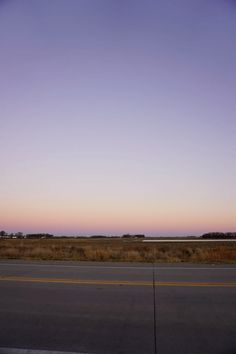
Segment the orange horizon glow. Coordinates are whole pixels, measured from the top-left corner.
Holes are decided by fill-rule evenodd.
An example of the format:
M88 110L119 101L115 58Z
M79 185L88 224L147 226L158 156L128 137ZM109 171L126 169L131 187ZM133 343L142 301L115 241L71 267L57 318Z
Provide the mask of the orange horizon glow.
M133 210L128 213L124 210L110 210L108 213L103 210L82 210L67 210L62 208L46 209L39 209L38 207L34 209L19 209L14 211L11 207L7 213L7 208L1 210L2 222L2 228L10 231L22 231L26 230L34 232L38 231L51 232L57 234L63 233L82 234L80 233L96 234L105 233L112 234L112 229L114 234L130 232L150 234L151 235L159 235L163 234L178 235L182 233L187 234L197 234L210 231L234 231L236 228L234 215L228 215L227 219L221 219L219 215L214 214L205 216L204 213L197 216L192 210L187 214L183 210L179 210L174 214L169 213L168 210L161 210L151 211Z

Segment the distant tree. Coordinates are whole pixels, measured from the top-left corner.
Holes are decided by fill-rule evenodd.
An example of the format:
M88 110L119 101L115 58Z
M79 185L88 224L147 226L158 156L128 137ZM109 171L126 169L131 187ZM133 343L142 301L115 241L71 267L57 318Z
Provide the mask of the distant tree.
M22 232L19 232L15 233L15 236L18 238L22 238L23 237L23 233Z
M34 239L37 238L35 239L42 238L52 238L53 236L53 235L46 233L38 233L34 234L28 234L27 233L26 238Z
M0 230L0 236L2 237L7 236L7 232L6 232L2 230L1 232Z
M132 235L128 234L125 234L121 237L124 238L132 238Z
M206 239L224 239L226 238L226 234L222 232L208 232L210 233L203 234L201 237L201 238Z
M145 235L143 234L135 234L133 235L129 234L125 234L121 237L124 238L145 238Z
M106 236L102 235L93 235L89 237L92 238L96 238L97 239L106 238Z
M234 238L235 240L236 236L236 232L228 232L226 233L225 234L226 238Z

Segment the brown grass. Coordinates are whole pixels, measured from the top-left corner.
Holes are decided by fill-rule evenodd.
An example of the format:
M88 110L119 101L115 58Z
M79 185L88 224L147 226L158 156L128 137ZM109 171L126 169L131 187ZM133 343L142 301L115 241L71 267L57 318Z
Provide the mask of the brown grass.
M39 240L21 239L0 239L0 259L21 259L44 260L65 260L88 261L113 261L136 262L183 262L206 263L236 263L236 243L205 243L201 244L196 242L190 245L187 243L170 244L166 243L162 244L154 243L147 244L137 240L109 239L43 239Z

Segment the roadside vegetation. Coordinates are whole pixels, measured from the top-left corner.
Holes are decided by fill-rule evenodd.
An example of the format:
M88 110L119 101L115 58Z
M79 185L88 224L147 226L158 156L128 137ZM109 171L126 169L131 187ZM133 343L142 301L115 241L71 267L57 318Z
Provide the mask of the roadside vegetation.
M214 243L214 242L201 244L197 242L190 243L144 243L140 240L122 239L118 238L110 239L90 239L83 238L79 239L53 238L51 239L0 239L0 259L14 259L37 260L63 260L86 261L101 261L144 262L182 262L205 263L236 263L236 243L230 242Z

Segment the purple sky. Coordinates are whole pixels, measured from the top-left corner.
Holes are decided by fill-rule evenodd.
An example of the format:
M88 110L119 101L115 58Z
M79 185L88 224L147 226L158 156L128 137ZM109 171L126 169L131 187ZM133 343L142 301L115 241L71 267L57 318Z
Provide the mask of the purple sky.
M52 232L56 234L120 234L128 232L143 232L150 235L200 234L207 231L236 231L236 69L236 3L231 0L160 0L156 1L120 0L6 0L0 2L0 158L1 165L0 190L0 228L10 232Z

